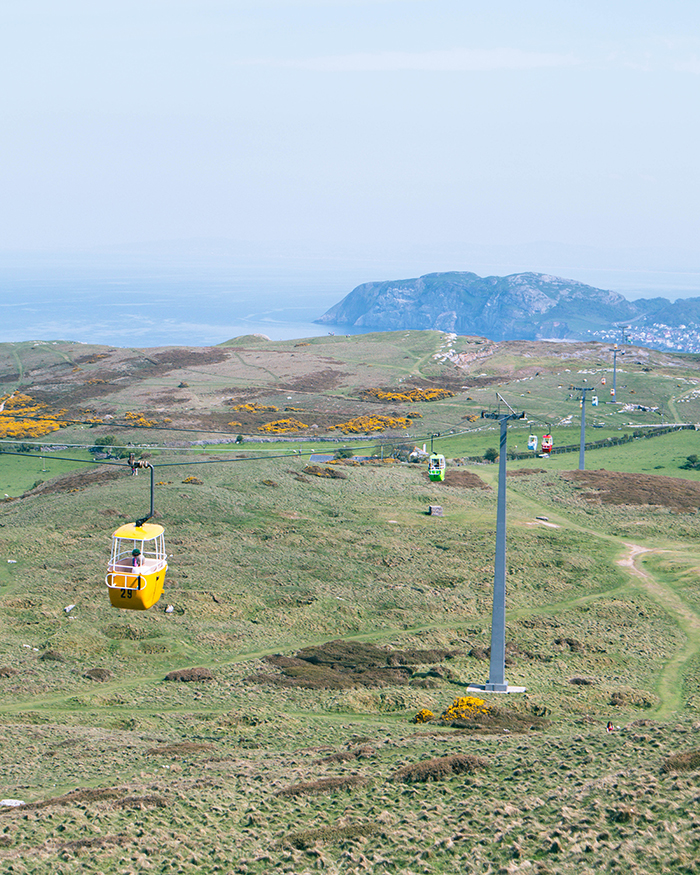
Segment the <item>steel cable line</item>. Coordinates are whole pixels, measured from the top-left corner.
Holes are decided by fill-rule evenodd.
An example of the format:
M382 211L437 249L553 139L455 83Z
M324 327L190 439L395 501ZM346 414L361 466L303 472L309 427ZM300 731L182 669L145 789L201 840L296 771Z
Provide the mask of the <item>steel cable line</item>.
M307 449L303 452L299 450L294 452L279 453L274 455L248 455L241 457L218 459L203 459L184 462L172 462L156 463L152 467L166 467L211 464L234 462L259 461L267 459L290 458L296 458L318 454L324 454L322 450ZM126 463L105 460L87 459L78 459L61 456L54 458L58 461L69 461L81 464L98 464L114 466L122 466ZM192 452L194 447L142 447L134 446L130 449L156 449L168 452ZM467 429L451 434L440 435L442 440L447 440L483 430L483 426L471 429ZM384 442L380 441L369 443L353 448L357 450L366 450L397 442L393 440ZM27 457L27 453L14 452L9 450L0 449L0 455L7 455ZM412 441L426 441L431 437L430 433L411 437ZM43 442L38 446L45 447L57 446L62 448L66 444L54 444ZM0 439L0 443L16 444L22 440ZM90 445L73 444L68 446L75 448L89 449Z

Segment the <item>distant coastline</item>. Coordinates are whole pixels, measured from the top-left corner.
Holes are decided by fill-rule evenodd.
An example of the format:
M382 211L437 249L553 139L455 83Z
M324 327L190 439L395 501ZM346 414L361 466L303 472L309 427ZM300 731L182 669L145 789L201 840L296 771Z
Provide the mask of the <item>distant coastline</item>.
M314 321L361 282L398 274L397 266L357 264L275 264L254 260L244 265L211 263L204 257L200 265L157 262L92 263L40 261L10 262L4 256L0 258L0 342L23 342L33 340L62 340L127 347L184 346L210 346L244 334L262 333L274 340L321 336L331 333L359 334L378 330L370 327L353 328L319 324ZM579 270L575 277L613 288L628 299L657 296L673 298L698 295L698 274L644 271L600 271L597 279L590 270ZM485 266L474 265L486 274Z

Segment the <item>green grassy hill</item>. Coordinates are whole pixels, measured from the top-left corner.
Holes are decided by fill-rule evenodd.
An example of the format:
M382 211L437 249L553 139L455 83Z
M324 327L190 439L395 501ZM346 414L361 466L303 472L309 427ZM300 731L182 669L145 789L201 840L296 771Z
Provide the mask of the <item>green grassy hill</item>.
M438 716L488 674L497 465L450 462L446 483L429 483L424 465L380 460L308 467L311 450L332 446L328 427L353 415L421 413L409 427L353 441L356 447L421 442L433 430L449 460L471 458L498 444L493 422L464 419L492 406L495 389L533 421L510 433L511 448L550 421L557 444L578 444L578 406L567 387L610 376L604 348L595 345L491 344L427 331L277 343L247 339L210 350L112 350L61 346L3 345L1 399L18 391L48 406L26 417L63 415L61 430L25 442L60 441L69 450L0 456L0 484L13 500L0 502L0 796L27 804L0 807L0 857L4 871L41 873L106 872L480 872L694 871L700 701L700 473L678 467L697 447L696 431L686 430L587 452L585 474L577 474L577 453L508 462L508 681L528 687L524 696L483 696L485 712L456 723L412 722L423 708ZM97 437L111 434L144 447L156 469L156 510L171 554L164 598L147 613L110 608L104 581L111 531L148 511L148 476L130 477L128 467L80 463ZM591 410L591 437L631 434L661 417L620 408L657 399L670 422L698 420L695 359L634 349L618 372L618 403ZM190 441L252 436L274 416L305 418L300 409L321 421L303 442L190 447ZM407 404L366 399L360 389L448 388L456 394L442 400ZM239 411L249 422L226 429L235 405L253 403L278 410ZM189 668L190 682L164 679ZM443 517L427 515L429 505L442 505Z

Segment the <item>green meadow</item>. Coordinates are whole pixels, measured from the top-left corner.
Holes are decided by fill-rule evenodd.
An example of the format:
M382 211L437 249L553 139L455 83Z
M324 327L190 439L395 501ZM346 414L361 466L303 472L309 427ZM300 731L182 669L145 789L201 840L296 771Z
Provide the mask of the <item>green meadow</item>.
M124 441L157 445L140 452L155 466L155 516L165 529L170 568L161 600L147 613L111 608L104 581L112 531L148 512L149 473L90 462L87 450L0 455L0 858L3 871L20 873L466 873L696 872L700 780L700 472L679 467L699 450L691 429L586 452L586 469L602 479L577 478L578 452L508 462L507 679L526 693L481 696L483 713L455 721L439 719L454 701L488 679L498 465L466 461L499 444L490 420L465 421L466 412L488 410L497 390L516 408L525 377L542 381L508 449L524 443L547 414L571 425L552 427L555 443L578 445L578 405L569 398L561 376L573 362L546 355L546 347L495 350L463 379L498 376L500 382L421 405L420 432L382 434L348 444L371 447L427 442L443 421L436 447L449 458L446 483L430 483L425 465L385 459L309 466L309 452L334 451L328 432L299 446L282 441L191 447L173 427L118 433ZM330 392L313 388L315 409L321 399L344 416L356 402L352 387L458 377L432 358L447 341L435 332L412 332L381 344L371 339L321 338L304 342L350 374ZM154 411L144 397L188 400L179 406L201 413L232 395L236 382L261 403L303 407L307 390L256 385L249 371L209 364L215 385L206 393L206 367L148 377L131 388L133 399L104 396L80 401L100 414L100 405ZM665 411L693 391L693 357L676 364L636 349L635 396L666 386ZM309 352L293 344L232 343L238 366L274 373L277 353L296 357ZM67 427L55 439L88 447L96 436L117 433L113 424ZM577 370L600 371L607 364L596 350L578 349ZM622 432L633 435L632 414L596 409L602 423L621 418ZM595 429L592 416L589 440L621 433L617 424ZM476 341L457 337L452 346L473 353ZM72 381L78 355L65 349ZM530 355L533 374L514 372ZM369 379L368 365L384 369L381 380ZM415 715L428 710L434 717L420 723Z

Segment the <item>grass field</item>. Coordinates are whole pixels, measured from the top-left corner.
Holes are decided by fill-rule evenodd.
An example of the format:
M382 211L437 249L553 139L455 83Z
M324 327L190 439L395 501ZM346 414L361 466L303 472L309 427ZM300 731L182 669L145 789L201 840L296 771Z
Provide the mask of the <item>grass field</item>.
M3 871L22 873L275 872L516 873L695 872L697 867L700 698L700 534L694 497L699 473L677 468L697 447L696 431L685 431L587 453L588 479L566 473L577 468L577 453L508 463L507 680L528 687L525 695L483 696L490 714L455 725L412 721L423 708L438 716L473 683L487 680L495 530L496 465L450 465L445 484L428 482L424 465L373 462L332 466L342 477L318 477L308 466L308 455L258 459L260 445L228 447L234 462L218 463L227 448L173 447L150 451L156 470L156 512L166 531L170 565L163 599L147 613L111 609L103 581L112 529L148 511L148 478L117 468L69 463L33 455L0 455L0 479L24 497L0 503L0 795L26 804L0 807L0 856ZM388 343L376 366L436 370L436 336L428 332ZM470 448L495 446L495 433L476 433L441 444L449 459L479 454ZM353 342L331 337L308 342L328 356ZM603 469L630 475L607 483L592 474ZM239 355L264 368L254 343ZM452 345L472 356L476 342L457 338ZM82 431L74 425L59 435L67 443ZM494 354L487 367L513 371ZM190 682L164 679L189 668ZM430 504L443 507L443 517L427 515ZM109 423L82 434L109 434ZM526 347L511 353L520 367ZM288 342L285 354L307 350Z

